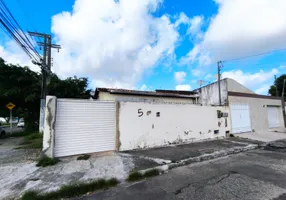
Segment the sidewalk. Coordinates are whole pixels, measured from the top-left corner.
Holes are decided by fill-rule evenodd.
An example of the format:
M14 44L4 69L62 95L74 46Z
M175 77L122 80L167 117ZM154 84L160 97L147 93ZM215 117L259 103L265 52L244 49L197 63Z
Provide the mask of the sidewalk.
M130 172L137 171L144 171L148 169L158 168L164 171L194 162L198 162L237 153L257 148L258 144L254 141L246 139L234 138L207 141L178 145L149 149L116 153L100 154L92 154L88 160L77 160L77 156L62 158L56 165L43 168L36 167L36 162L32 159L23 159L26 155L26 151L20 149L10 148L5 148L14 140L10 138L2 141L2 147L3 151L0 151L0 157L2 161L0 165L0 191L1 189L0 199L11 198L17 198L26 191L32 189L43 193L59 189L61 186L77 182L85 182L89 180L96 180L102 178L117 178L120 182L124 182ZM12 155L24 155L16 159L8 159Z
M252 140L256 140L264 142L270 142L278 140L286 139L286 132L285 128L281 128L277 129L274 129L269 131L259 132L252 132L236 134L234 135L241 138L247 138Z
M176 145L169 146L156 148L131 151L126 151L120 154L123 156L131 156L135 159L141 159L141 163L135 164L134 170L143 170L147 168L151 168L163 166L163 170L169 169L194 162L198 162L228 155L245 151L251 150L256 148L262 143L258 141L253 141L248 139L238 138L229 138L225 139L206 141L186 144ZM154 161L149 164L143 161L149 161Z

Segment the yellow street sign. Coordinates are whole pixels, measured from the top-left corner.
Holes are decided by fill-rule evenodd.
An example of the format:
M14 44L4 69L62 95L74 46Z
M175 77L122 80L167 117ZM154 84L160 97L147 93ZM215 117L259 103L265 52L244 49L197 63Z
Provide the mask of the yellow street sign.
M5 106L10 110L11 110L17 105L15 105L11 102L10 102Z

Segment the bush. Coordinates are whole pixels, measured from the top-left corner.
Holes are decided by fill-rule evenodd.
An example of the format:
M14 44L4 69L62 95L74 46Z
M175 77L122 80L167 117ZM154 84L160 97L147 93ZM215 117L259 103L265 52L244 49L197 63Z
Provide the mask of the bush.
M235 137L234 134L230 134L229 136L231 137Z
M157 169L152 169L147 171L142 175L145 177L151 177L156 176L160 174L160 171Z
M90 157L90 155L84 154L86 155L82 155L77 158L77 160L88 160Z
M38 193L34 191L29 191L25 193L21 198L21 200L40 200L39 196L38 198Z
M77 197L89 193L87 192L92 192L101 189L107 189L111 187L115 186L120 182L116 179L114 178L106 180L102 179L101 179L85 183L76 183L62 186L59 190L47 193L44 193L40 194L34 191L29 191L24 194L21 199L24 200L50 200L70 198Z
M132 181L136 181L140 180L144 178L143 174L139 172L133 172L131 173L130 173L127 179L127 181L132 182Z
M39 167L40 166L44 167L54 165L58 162L58 160L53 158L45 157L43 157L39 159L37 164L35 165Z

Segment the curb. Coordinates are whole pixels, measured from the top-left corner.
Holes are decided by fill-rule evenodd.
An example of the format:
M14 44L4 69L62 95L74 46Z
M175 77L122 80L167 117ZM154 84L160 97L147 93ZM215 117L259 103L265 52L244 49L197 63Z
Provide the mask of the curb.
M244 152L256 149L260 147L259 145L255 144L249 144L249 145L242 147L236 147L221 151L216 151L212 153L208 154L200 155L202 156L193 157L182 160L175 163L171 163L160 166L149 168L143 170L139 170L138 172L143 173L146 171L154 169L158 169L159 170L163 173L168 171L169 170L186 165L193 163L194 163L211 160L217 158L224 157L228 155L237 154L241 152Z

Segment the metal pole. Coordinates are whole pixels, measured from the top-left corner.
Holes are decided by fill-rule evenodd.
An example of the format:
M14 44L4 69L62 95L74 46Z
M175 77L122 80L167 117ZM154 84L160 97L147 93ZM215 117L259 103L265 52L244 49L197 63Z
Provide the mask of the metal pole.
M218 61L217 66L218 64L217 68L218 66L218 83L219 97L219 104L221 107L221 87L220 83L221 79L220 81L221 77L220 70L220 62L222 61Z
M12 132L12 110L10 110L10 135Z

